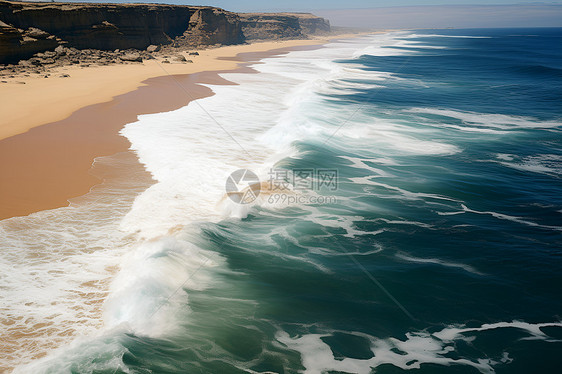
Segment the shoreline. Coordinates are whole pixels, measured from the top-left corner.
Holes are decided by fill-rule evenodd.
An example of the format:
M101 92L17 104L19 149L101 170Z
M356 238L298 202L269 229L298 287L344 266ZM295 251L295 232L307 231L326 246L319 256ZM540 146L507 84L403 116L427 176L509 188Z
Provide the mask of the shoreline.
M110 101L116 97L146 85L145 81L152 78L170 75L181 75L199 73L205 71L224 71L237 69L239 62L234 58L239 54L257 52L265 52L283 48L306 47L326 44L332 40L350 38L374 33L356 33L306 39L274 41L261 41L249 44L225 46L198 51L198 57L183 52L184 57L193 61L193 63L162 63L162 57L137 63L82 67L76 66L66 66L52 69L53 77L45 78L35 76L19 77L14 82L0 84L0 102L2 114L0 118L0 140L26 132L33 128L65 119L78 110L87 106ZM63 74L69 75L69 77L54 77Z
M69 205L69 199L85 195L93 187L103 182L91 174L90 170L95 158L129 150L130 142L118 133L125 124L136 121L138 115L170 111L187 105L190 101L213 95L212 90L201 84L233 84L221 78L218 74L228 72L253 72L246 66L263 58L284 54L296 49L320 47L332 40L356 37L362 34L345 34L321 39L295 40L275 42L263 42L239 46L230 46L201 51L192 64L166 64L165 69L154 59L142 64L109 66L88 68L65 68L71 78L43 79L28 76L29 85L0 85L0 100L8 110L2 109L4 116L0 126L0 188L4 201L0 208L0 220Z

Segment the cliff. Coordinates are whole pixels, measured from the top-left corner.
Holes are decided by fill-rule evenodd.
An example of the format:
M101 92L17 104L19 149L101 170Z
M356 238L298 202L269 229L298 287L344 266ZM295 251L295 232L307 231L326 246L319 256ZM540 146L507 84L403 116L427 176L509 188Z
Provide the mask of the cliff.
M104 4L82 3L30 3L7 1L0 1L0 63L13 62L30 57L36 52L51 49L62 43L78 49L95 49L106 50L135 48L144 49L152 44L167 44L178 37L195 44L236 44L244 41L239 17L234 13L211 7L181 6L158 4ZM29 35L31 31L36 31L36 35Z
M156 4L46 3L35 3L0 0L0 64L16 63L46 51L52 51L59 45L76 50L97 50L106 51L135 49L144 51L148 46L170 44L176 47L242 43L246 40L304 38L308 35L327 32L331 29L328 20L304 13L282 13L272 14L254 13L238 14L209 6L191 6Z
M268 39L286 39L305 38L310 35L326 33L330 32L330 25L328 20L313 15L308 13L241 13L240 18L243 34L247 40Z

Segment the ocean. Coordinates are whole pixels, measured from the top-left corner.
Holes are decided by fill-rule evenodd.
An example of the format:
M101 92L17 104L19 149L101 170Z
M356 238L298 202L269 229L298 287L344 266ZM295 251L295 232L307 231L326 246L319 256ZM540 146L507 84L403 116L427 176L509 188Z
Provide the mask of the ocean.
M255 73L221 73L233 85L207 85L216 93L174 111L140 116L121 131L153 180L147 180L129 152L95 159L93 174L113 177L67 207L0 222L0 287L5 367L16 366L15 373L399 373L562 373L562 28L396 31L335 41L313 50L297 50L250 65Z

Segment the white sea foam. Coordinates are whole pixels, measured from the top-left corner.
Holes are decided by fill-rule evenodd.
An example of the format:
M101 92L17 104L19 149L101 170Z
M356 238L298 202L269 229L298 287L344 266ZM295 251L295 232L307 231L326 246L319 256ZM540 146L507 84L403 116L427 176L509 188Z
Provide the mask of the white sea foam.
M463 126L451 124L440 122L430 123L432 122L424 122L419 124L421 125L428 126L437 128L441 129L442 128L447 128L467 132L474 133L497 134L503 134L506 132L503 130L497 130L489 128L478 127L474 126Z
M414 49L443 49L444 47L426 44L416 41L406 40L411 38L409 32L400 31L398 32L391 32L381 35L373 39L369 46L354 53L354 57L359 57L363 55L380 56L380 57L389 56L396 56L414 54L420 53Z
M408 262L417 263L422 263L435 264L440 265L446 267L459 268L464 270L467 272L478 275L486 275L479 271L472 266L460 263L442 260L443 259L431 258L423 258L417 257L403 253L397 253L395 256L400 259Z
M477 337L478 332L511 328L516 329L529 335L525 339L542 340L548 342L558 342L559 340L550 337L540 329L546 327L562 327L561 322L533 324L518 321L489 324L485 324L479 327L469 328L462 326L448 326L437 332L431 333L423 331L405 333L405 339L390 338L382 339L358 332L338 331L333 330L323 333L305 335L292 337L284 331L280 331L276 337L280 342L300 353L306 374L319 374L330 371L336 371L368 374L381 365L388 364L404 370L420 369L423 365L430 364L445 366L459 366L472 367L481 373L488 374L495 373L495 367L502 365L508 365L512 361L509 355L509 347L512 341L505 341L504 351L500 356L492 358L486 356L475 359L469 359L461 356L456 358L450 356L451 352L456 351L455 343L459 341L474 341ZM373 353L373 357L369 359L340 358L336 359L330 347L322 338L330 337L335 333L347 334L362 338L367 342L369 350Z
M479 39L488 39L493 37L487 36L471 36L453 35L433 34L417 34L413 33L405 36L407 38L428 38L432 37L453 38L458 38Z
M498 163L504 166L518 170L554 176L562 176L562 155L550 154L544 154L522 157L510 154L497 154Z
M498 219L505 220L518 223L524 225L528 226L548 229L553 230L562 231L562 226L542 225L524 218L491 211L479 211L468 208L465 204L461 204L462 211L444 212L437 212L437 214L445 216L448 215L455 215L467 213L472 213L484 215L489 215L493 217Z
M377 151L373 158L380 158L379 155L385 155L386 158L403 155L436 155L447 156L462 152L462 148L456 145L430 139L435 135L435 131L426 129L398 119L394 120L379 118L372 114L368 113L350 113L347 118L344 116L337 129L332 131L331 135L335 133L339 137L350 139L357 139L361 140L368 139L372 145L371 147Z
M129 351L121 344L120 335L132 332L127 330L115 329L100 336L97 332L85 337L78 337L66 346L56 349L47 357L16 368L12 374L72 373L119 372L132 373L123 361L123 356ZM101 359L100 351L108 359Z
M367 176L363 177L351 178L349 179L355 183L373 186L380 187L389 191L395 192L397 194L386 196L382 196L379 194L378 196L382 198L396 198L412 200L435 200L452 201L456 202L457 200L449 197L436 194L423 193L419 192L413 192L403 189L399 187L377 182L370 179L373 177Z
M389 173L379 168L377 168L367 165L366 162L376 163L380 163L384 165L395 165L394 161L387 159L382 159L378 158L374 159L363 159L354 157L346 156L338 156L341 158L348 160L353 163L349 167L367 170L370 172L375 173L375 176L371 176L373 177L378 176L383 177L387 177L391 176Z
M315 248L310 250L310 252L320 254L323 256L368 256L380 253L385 249L379 244L375 243L372 245L375 249L363 251L335 251L331 249L321 249ZM368 233L371 234L376 235L386 231L382 229L377 231Z
M489 324L484 324L479 327L470 328L459 326L452 326L432 334L434 336L443 341L453 341L461 336L470 333L500 329L505 328L512 328L522 330L530 335L524 339L542 340L550 342L559 342L561 340L550 337L540 329L546 327L557 327L562 328L562 323L560 322L544 323L534 324L521 321L513 321L511 322L501 322Z
M390 220L383 218L379 218L374 220L375 221L381 221L391 225L407 225L416 226L428 229L433 229L434 227L433 225L421 222L415 221L404 220L400 220L394 219L396 220Z
M422 333L407 333L405 341L392 338L384 340L375 339L367 335L355 332L350 334L370 339L371 350L375 356L370 359L356 359L350 358L336 359L328 345L321 339L331 334L310 334L295 338L291 338L285 333L279 333L277 339L300 353L306 374L319 374L330 371L350 372L360 374L367 374L372 373L373 369L384 364L389 364L404 370L420 369L422 364L433 364L445 366L455 365L472 367L483 373L494 373L493 366L499 363L497 361L487 358L476 361L461 358L457 359L446 357L454 347L445 346L428 334Z
M546 129L551 128L553 129L562 127L562 122L554 121L541 121L535 118L520 116L514 116L499 114L492 114L464 111L449 110L432 108L412 108L404 112L428 114L451 118L462 121L466 125L503 130L535 129Z
M104 320L106 328L112 328L124 324L138 335L161 336L169 336L178 330L177 326L187 314L188 290L203 290L211 281L207 269L216 266L221 260L216 254L201 250L188 242L174 237L165 237L157 240L142 243L123 257L123 265L118 275L111 284L110 295L105 304ZM175 316L178 306L182 306L181 318Z
M127 125L122 132L131 142L141 161L158 182L138 198L123 223L123 227L132 232L140 231L142 236L148 238L165 234L172 227L197 221L217 221L223 214L215 208L225 193L224 186L229 174L238 169L247 168L258 172L272 152L255 140L256 136L274 126L276 118L286 107L280 100L296 82L289 79L277 83L278 77L266 74L224 74L225 79L233 79L243 86L243 91L237 86L211 86L216 95L191 103L187 106L172 112L144 116L140 116L138 122Z

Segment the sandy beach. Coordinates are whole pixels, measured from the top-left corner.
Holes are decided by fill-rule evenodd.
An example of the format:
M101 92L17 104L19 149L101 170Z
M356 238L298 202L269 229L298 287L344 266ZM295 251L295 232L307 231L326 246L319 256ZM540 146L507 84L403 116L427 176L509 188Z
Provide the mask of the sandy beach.
M90 174L89 170L95 157L108 155L127 150L130 144L117 133L127 123L135 121L137 115L174 110L185 105L191 100L211 95L213 91L197 83L230 83L219 78L218 73L240 69L244 62L256 61L264 57L284 53L295 48L311 48L322 45L332 39L350 37L354 35L338 35L330 38L265 42L244 45L228 46L200 51L200 56L189 56L193 63L162 64L160 60L150 60L143 63L82 68L76 67L61 67L48 79L33 77L16 78L11 82L0 85L0 101L2 115L0 119L0 190L4 200L0 208L0 219L26 215L39 211L68 205L68 199L86 194L100 180ZM65 73L71 77L57 77ZM14 81L26 82L20 85Z

